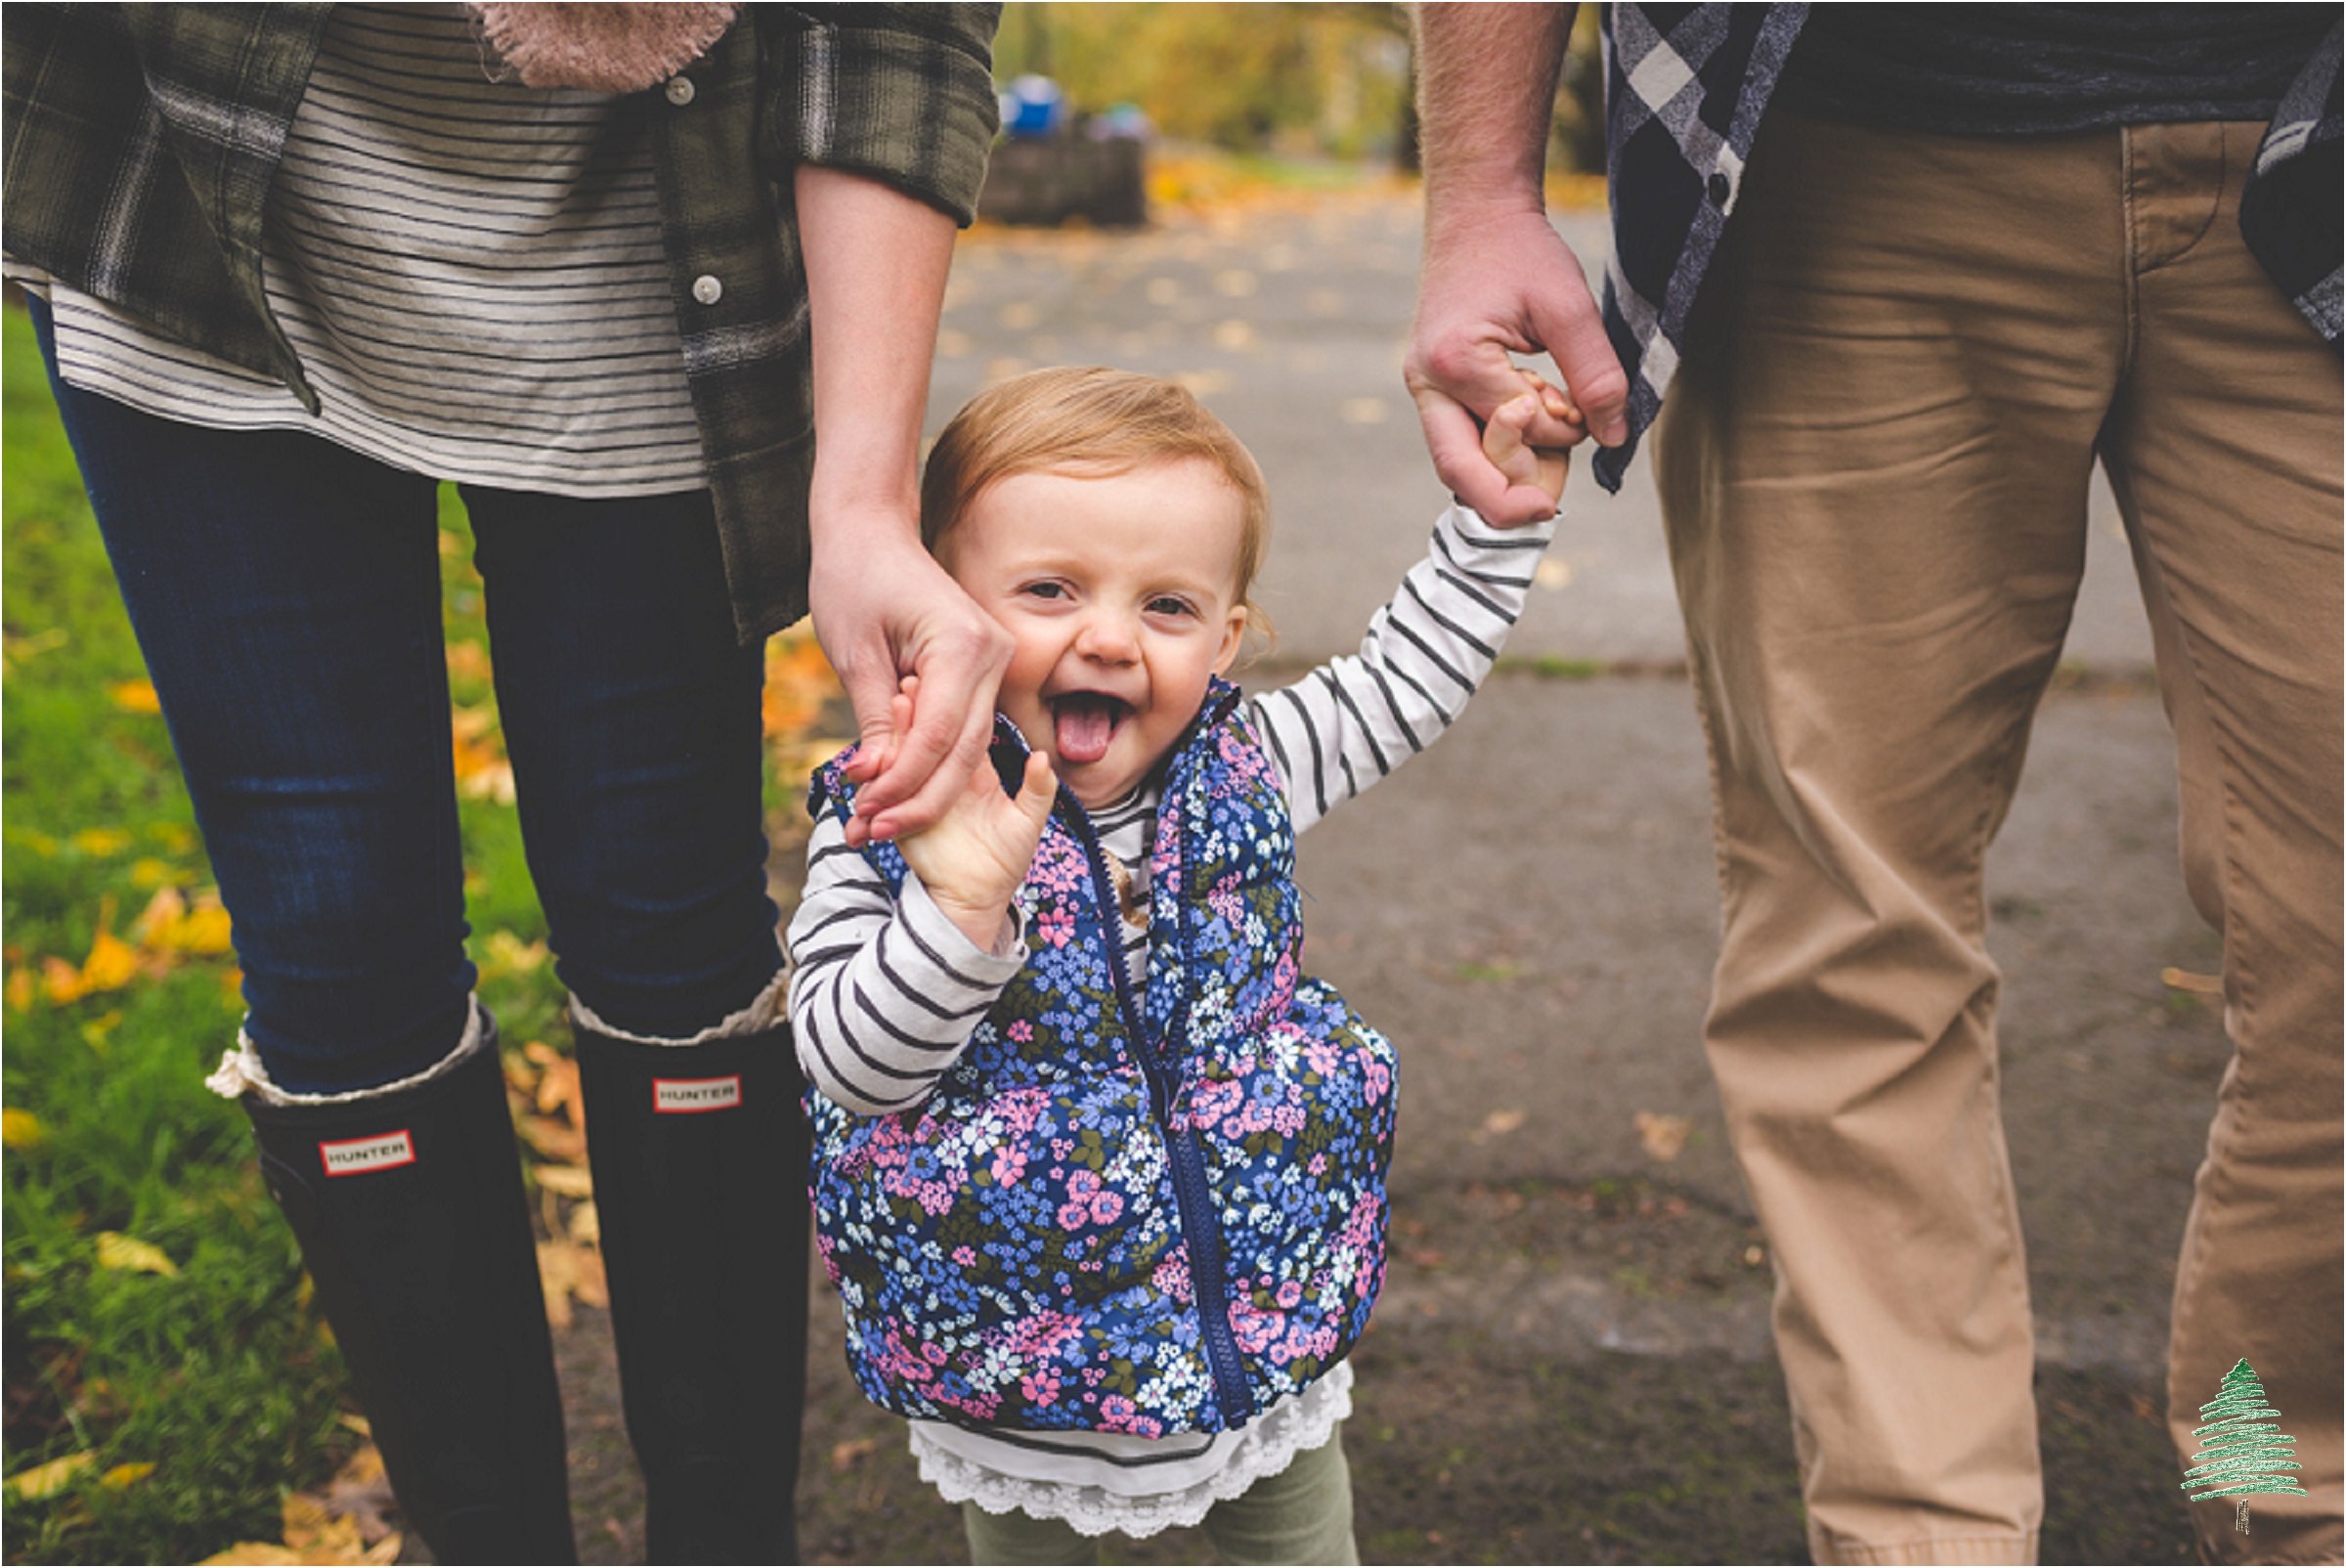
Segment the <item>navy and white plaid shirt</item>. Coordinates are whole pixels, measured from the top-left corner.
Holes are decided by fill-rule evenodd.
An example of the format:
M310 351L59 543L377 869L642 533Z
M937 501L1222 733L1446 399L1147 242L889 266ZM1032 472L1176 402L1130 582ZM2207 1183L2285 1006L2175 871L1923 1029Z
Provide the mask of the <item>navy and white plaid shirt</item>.
M1608 177L1615 244L1602 302L1608 333L1629 381L1629 439L1591 459L1599 483L1616 492L1640 439L1655 417L1678 361L1697 291L1740 192L1742 174L1761 119L1810 7L1804 4L1616 5L1606 6ZM2249 246L2313 326L2335 346L2340 328L2340 32L2335 26L2282 100L2242 201L2242 227Z

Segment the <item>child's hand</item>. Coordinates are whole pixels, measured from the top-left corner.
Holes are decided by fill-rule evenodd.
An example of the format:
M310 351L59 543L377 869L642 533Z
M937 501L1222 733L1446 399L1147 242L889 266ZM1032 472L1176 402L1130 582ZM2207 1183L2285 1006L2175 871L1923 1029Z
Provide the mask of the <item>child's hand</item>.
M1523 372L1528 390L1493 412L1483 430L1483 453L1512 486L1537 486L1554 501L1560 501L1569 467L1569 452L1558 448L1535 448L1525 444L1525 431L1542 414L1577 423L1580 416L1564 394L1528 370Z
M1031 867L1059 784L1046 756L1030 753L1018 796L1007 795L991 762L982 757L938 822L922 831L898 837L896 845L939 910L979 948L990 951L996 945L1012 897ZM919 677L907 676L893 701L906 712L897 716L900 734Z

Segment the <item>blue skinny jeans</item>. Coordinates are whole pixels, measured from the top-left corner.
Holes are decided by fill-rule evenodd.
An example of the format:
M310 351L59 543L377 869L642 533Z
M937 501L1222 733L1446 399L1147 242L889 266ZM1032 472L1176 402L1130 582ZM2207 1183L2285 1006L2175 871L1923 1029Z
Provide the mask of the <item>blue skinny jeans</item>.
M161 419L60 381L46 310L32 303L59 404L175 747L233 928L252 1038L275 1084L293 1093L343 1093L396 1081L442 1060L463 1035L471 985L443 627L435 483L297 431L226 432ZM688 1037L748 1006L780 969L761 818L760 649L736 643L708 493L588 500L465 486L494 653L495 683L527 851L562 981L611 1026L649 1038Z

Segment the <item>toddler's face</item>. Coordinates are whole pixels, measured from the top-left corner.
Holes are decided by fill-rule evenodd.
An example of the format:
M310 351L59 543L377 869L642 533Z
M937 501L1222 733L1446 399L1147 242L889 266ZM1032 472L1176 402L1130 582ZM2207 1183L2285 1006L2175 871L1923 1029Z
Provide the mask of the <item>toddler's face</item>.
M965 510L940 546L940 557L960 585L1017 639L996 704L1051 761L1061 779L1088 808L1108 805L1136 787L1174 745L1200 706L1209 677L1228 669L1239 645L1246 616L1237 590L1244 506L1238 491L1210 463L1189 458L1106 477L1045 471L1015 474L989 485Z

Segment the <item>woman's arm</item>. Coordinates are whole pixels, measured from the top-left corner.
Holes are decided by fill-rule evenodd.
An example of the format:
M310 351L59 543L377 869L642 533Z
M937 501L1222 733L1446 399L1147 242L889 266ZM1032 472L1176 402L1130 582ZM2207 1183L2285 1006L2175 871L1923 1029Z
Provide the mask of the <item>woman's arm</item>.
M982 760L990 737L994 691L1011 653L1009 635L970 600L923 547L919 538L917 463L934 337L956 228L950 214L870 178L803 164L794 177L808 286L814 387L815 465L809 501L812 557L809 592L816 632L855 709L859 732L858 813L851 841L918 829L935 820ZM908 674L922 677L911 724L899 734L891 723L891 703Z

